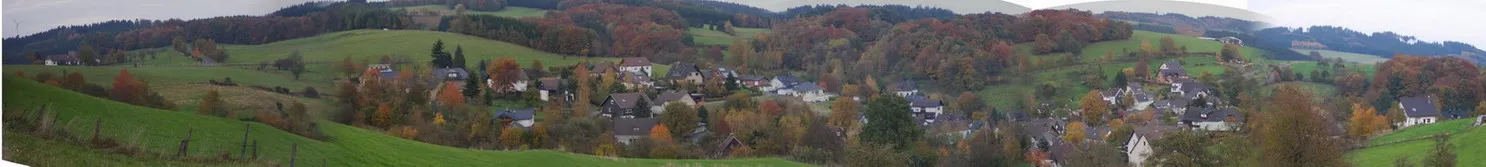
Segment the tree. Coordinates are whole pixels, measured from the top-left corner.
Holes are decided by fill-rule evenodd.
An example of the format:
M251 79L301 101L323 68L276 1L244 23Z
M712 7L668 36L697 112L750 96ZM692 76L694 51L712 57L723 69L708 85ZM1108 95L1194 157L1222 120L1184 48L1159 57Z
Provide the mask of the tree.
M499 143L507 150L514 149L519 149L524 143L523 139L524 135L524 131L520 128L513 126L509 126L502 130L501 129L500 139Z
M589 73L586 67L584 67L586 63L580 63L574 67L574 75L571 75L576 78L577 91L575 91L576 97L575 102L571 104L574 112L573 115L580 116L586 116L590 110L589 108L590 102L590 97L593 93L591 78Z
M1161 51L1163 55L1170 55L1175 53L1179 53L1181 51L1177 46L1172 37L1168 36L1164 36L1164 37L1160 39L1159 44L1160 42L1160 51Z
M1238 62L1245 61L1242 58L1242 54L1240 50L1241 46L1234 44L1224 44L1218 55L1217 60L1224 63L1233 62Z
M963 92L956 98L958 106L956 110L959 110L965 113L969 113L982 112L986 107L985 101L981 97L970 91Z
M85 42L78 47L78 57L82 64L88 66L92 66L99 65L98 58L98 53L91 44Z
M1348 120L1347 129L1349 137L1361 138L1371 134L1376 130L1382 130L1380 129L1376 129L1376 123L1372 122L1376 116L1376 110L1369 105L1365 105L1358 103L1353 104L1351 116Z
M381 103L383 104L379 104L373 116L372 123L373 126L376 126L381 128L385 128L391 125L392 121L392 110L390 106L385 103Z
M691 130L698 128L701 117L699 117L697 111L695 111L689 106L679 103L671 103L664 106L664 112L660 119L661 124L667 127L676 127L674 128L670 128L668 133L672 136L684 136L692 131Z
M1327 123L1328 119L1323 116L1321 112L1313 109L1311 93L1295 85L1283 85L1277 89L1271 100L1275 112L1270 112L1261 116L1258 134L1261 149L1264 153L1261 158L1263 166L1344 166L1342 144L1325 133L1325 127L1332 124Z
M462 46L456 46L456 49L453 54L454 55L451 66L453 67L464 68L466 67L466 58L463 51Z
M832 126L847 128L854 127L858 124L859 112L861 105L857 102L853 100L845 98L839 98L834 100L831 106L832 111L829 117L828 124Z
M437 98L442 107L446 109L453 109L458 106L462 106L466 101L464 96L460 92L459 87L453 84L445 84L439 91Z
M355 62L353 60L350 56L346 56L340 64L342 75L347 76L355 75L361 73L365 69Z
M656 125L652 127L648 136L652 141L669 143L673 141L673 139L670 130L667 126L662 124L663 125Z
M74 91L81 92L86 84L86 80L84 79L83 75L77 72L72 72L66 76L65 80L61 84L60 82L62 88Z
M1109 112L1111 107L1108 102L1104 101L1098 90L1091 91L1081 98L1080 103L1081 110L1080 114L1084 121L1094 125L1102 124L1104 116Z
M1133 68L1134 68L1134 77L1138 79L1145 79L1150 74L1149 67L1149 58L1145 56L1142 55L1138 57L1138 60L1136 64Z
M1074 143L1082 143L1086 139L1085 132L1085 125L1081 122L1071 122L1066 125L1065 133L1063 136L1063 140L1067 142Z
M1474 110L1474 115L1480 116L1481 115L1486 115L1486 101L1481 101Z
M452 58L450 57L449 53L444 51L444 44L442 40L438 40L432 48L430 56L433 58L432 62L433 67L438 68L450 68L453 62Z
M1218 156L1213 154L1207 147L1212 145L1210 140L1202 134L1192 131L1179 131L1167 134L1160 139L1151 141L1151 146L1155 149L1145 163L1149 166L1221 166Z
M1042 54L1049 53L1053 51L1058 47L1053 41L1047 34L1037 34L1034 40L1034 54Z
M902 97L894 95L883 95L872 99L868 103L866 117L868 120L861 135L862 141L873 144L884 145L902 150L907 150L909 142L916 139L921 135L923 130L918 127L911 115L907 100Z
M139 104L137 100L142 99L140 92L144 87L141 82L135 79L132 74L127 71L127 69L121 69L119 75L115 77L111 88L109 92L111 99L121 102L135 104Z
M209 115L221 116L225 116L223 110L225 109L221 106L223 101L220 99L218 91L214 90L210 90L202 99L198 106L197 110L198 114Z
M1435 144L1432 151L1430 151L1429 156L1424 159L1424 166L1435 167L1451 167L1456 166L1456 154L1453 153L1449 135L1435 135L1433 138Z

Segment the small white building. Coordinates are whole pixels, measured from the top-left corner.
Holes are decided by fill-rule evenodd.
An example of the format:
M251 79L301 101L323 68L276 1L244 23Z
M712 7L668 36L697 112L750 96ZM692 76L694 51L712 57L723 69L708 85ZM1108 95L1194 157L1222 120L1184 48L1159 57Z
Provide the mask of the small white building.
M783 95L793 96L801 98L804 102L823 102L829 100L829 98L834 96L824 92L824 89L814 84L805 83L803 84L797 84L792 87L778 90Z
M633 73L638 73L649 76L653 71L652 64L647 58L643 57L632 57L630 58L623 58L619 64L619 70L626 72Z
M1400 127L1407 127L1416 125L1429 124L1437 122L1441 115L1440 111L1437 108L1432 97L1427 96L1425 97L1407 97L1399 99L1399 106L1404 112L1406 118L1405 122L1401 123Z
M915 82L904 80L906 81L901 81L894 84L890 86L895 93L896 94L903 97L907 97L917 95L920 93L917 87Z
M779 75L773 78L770 82L768 86L761 88L762 91L769 92L775 92L778 94L789 94L785 92L776 92L785 89L789 88L804 81L792 75L784 74L783 75Z
M638 141L639 139L647 137L651 131L651 130L657 123L659 119L653 118L617 118L613 120L613 128L612 130L615 135L617 141L623 144L628 145Z
M910 102L910 107L914 115L923 119L925 124L931 124L935 122L940 115L944 113L944 108L945 104L940 100L919 96L910 96L905 98Z
M1155 152L1151 142L1152 141L1162 138L1166 133L1175 131L1180 129L1175 127L1165 126L1146 126L1136 128L1130 138L1124 145L1125 149L1124 151L1127 155L1128 161L1131 166L1138 167L1144 166L1144 162Z

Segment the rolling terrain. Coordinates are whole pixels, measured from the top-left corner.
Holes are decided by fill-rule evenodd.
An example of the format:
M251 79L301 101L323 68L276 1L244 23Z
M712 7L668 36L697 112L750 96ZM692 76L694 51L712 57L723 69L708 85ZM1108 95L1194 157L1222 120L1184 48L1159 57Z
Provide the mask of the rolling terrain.
M1370 147L1353 150L1347 153L1346 157L1348 161L1359 166L1371 167L1376 166L1391 166L1395 160L1407 157L1412 164L1420 164L1437 143L1428 137L1437 134L1452 134L1449 141L1453 152L1456 156L1456 165L1471 166L1486 164L1486 160L1478 157L1486 157L1486 130L1479 126L1471 126L1473 119L1459 119L1411 127L1369 140L1367 143Z

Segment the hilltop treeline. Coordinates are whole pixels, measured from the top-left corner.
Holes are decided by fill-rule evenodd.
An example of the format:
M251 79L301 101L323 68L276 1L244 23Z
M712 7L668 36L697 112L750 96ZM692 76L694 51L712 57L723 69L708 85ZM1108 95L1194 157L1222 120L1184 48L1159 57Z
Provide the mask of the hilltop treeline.
M412 21L405 13L388 10L376 4L348 3L317 3L313 2L288 7L267 16L229 16L190 20L128 20L112 21L84 26L63 27L32 35L23 37L5 39L6 55L5 64L27 63L29 59L20 55L33 52L43 55L61 54L75 50L82 44L86 43L101 50L110 50L114 49L127 50L171 46L173 38L198 39L209 39L226 44L260 44L317 35L322 33L355 29L401 29L411 27Z
M1422 55L1429 56L1464 55L1486 55L1486 52L1471 45L1455 41L1433 42L1421 41L1414 37L1399 34L1392 32L1378 32L1367 34L1341 27L1327 26L1313 26L1308 28L1290 28L1284 27L1270 28L1257 31L1255 37L1273 43L1283 43L1288 44L1292 41L1315 42L1324 45L1327 49L1348 52L1383 56L1389 57L1395 54Z

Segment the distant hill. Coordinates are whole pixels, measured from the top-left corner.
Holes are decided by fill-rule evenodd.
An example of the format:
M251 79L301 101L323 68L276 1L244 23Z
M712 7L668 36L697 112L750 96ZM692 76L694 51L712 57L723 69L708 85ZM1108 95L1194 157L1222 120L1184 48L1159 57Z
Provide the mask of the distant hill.
M1345 52L1375 55L1387 58L1397 54L1403 54L1423 56L1452 56L1461 57L1477 64L1486 63L1486 52L1469 44L1454 41L1432 42L1418 40L1414 37L1392 32L1382 32L1364 33L1342 27L1330 26L1314 26L1306 28L1299 28L1279 27L1260 30L1253 33L1255 37L1268 43L1289 45L1292 41L1313 42L1325 45L1325 49Z
M1011 14L1017 14L1031 11L1032 9L1024 6L1000 0L937 0L933 1L911 0L880 0L863 2L843 3L839 0L800 0L798 1L788 1L778 2L776 6L790 6L823 5L835 5L839 4L850 5L878 5L901 4L922 4L926 7L934 7L947 9L955 13L962 14L996 12Z
M1178 13L1168 13L1162 14L1137 12L1107 11L1096 15L1101 18L1130 21L1139 22L1145 24L1152 24L1154 25L1144 26L1137 25L1135 29L1167 33L1184 34L1198 36L1210 30L1219 30L1248 32L1263 27L1266 23L1227 17L1207 16L1193 17ZM1169 29L1170 32L1163 32L1158 29ZM1159 27L1157 28L1142 28L1144 27Z
M1117 0L1113 1L1106 1L1090 2L1050 7L1047 9L1062 9L1073 8L1081 10L1088 10L1097 13L1112 11L1135 12L1164 14L1169 13L1176 13L1196 17L1212 16L1217 17L1225 17L1251 21L1266 22L1270 22L1273 18L1262 14L1242 9L1224 6L1203 3L1165 0Z

